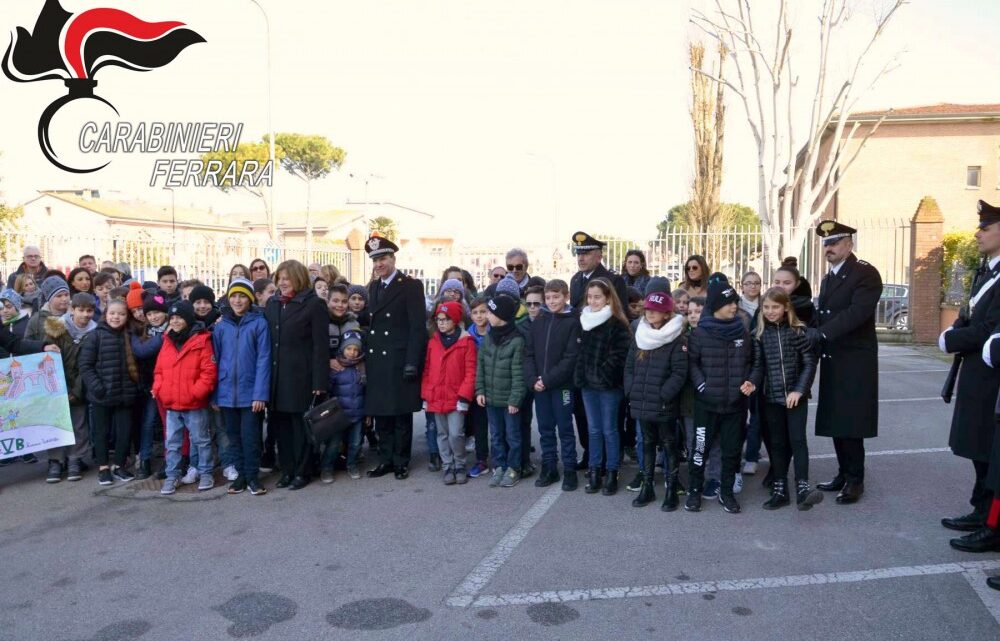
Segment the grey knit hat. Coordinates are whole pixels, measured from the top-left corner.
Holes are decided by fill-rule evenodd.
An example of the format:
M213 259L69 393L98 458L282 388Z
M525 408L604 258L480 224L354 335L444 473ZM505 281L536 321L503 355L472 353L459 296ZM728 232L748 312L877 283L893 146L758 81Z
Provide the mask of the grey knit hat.
M57 293L64 290L69 293L69 286L66 280L58 276L53 275L45 279L41 284L40 288L42 303L46 303Z

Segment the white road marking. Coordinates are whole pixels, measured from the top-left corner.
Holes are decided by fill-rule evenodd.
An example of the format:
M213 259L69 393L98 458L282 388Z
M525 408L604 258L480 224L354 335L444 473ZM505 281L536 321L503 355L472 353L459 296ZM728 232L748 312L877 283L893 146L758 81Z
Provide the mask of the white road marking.
M728 591L744 591L777 588L854 583L908 577L953 574L977 574L982 580L982 588L993 592L986 586L982 571L1000 569L1000 560L961 562L919 566L905 566L844 572L699 582L691 582L657 585L626 587L592 588L478 596L470 603L474 607L495 607L578 601L670 596ZM984 595L980 595L991 609Z
M1000 625L1000 592L989 587L986 583L987 576L984 571L980 570L974 571L970 570L962 573L963 575L987 609Z
M915 454L951 452L951 449L947 447L939 448L902 449L895 450L865 451L866 458L872 456L897 455L904 455ZM836 453L827 453L823 454L809 455L810 460L823 459L832 459L836 458Z
M938 401L943 402L940 396L933 397L900 398L896 399L879 399L878 402L883 403L910 402ZM810 407L818 406L818 402L809 402Z
M552 485L501 539L492 550L465 578L446 600L447 605L458 607L466 607L472 604L475 598L515 551L531 530L541 519L562 493L561 485Z
M920 369L918 370L880 370L877 372L881 375L882 374L906 374L929 373L944 373L949 371L949 369Z

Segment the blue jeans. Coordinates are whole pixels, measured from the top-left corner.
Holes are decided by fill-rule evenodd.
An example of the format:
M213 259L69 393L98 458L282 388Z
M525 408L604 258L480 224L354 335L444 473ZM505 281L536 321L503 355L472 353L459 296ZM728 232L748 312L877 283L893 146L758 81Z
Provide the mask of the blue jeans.
M327 442L321 459L321 468L324 470L334 470L336 459L340 452L340 446L346 433L348 450L347 453L347 467L356 466L362 443L363 433L363 423L360 421L351 425L346 432L340 434L334 437Z
M759 462L761 441L760 420L758 409L758 398L756 392L750 398L749 407L750 409L745 448L745 460L749 462Z
M139 458L143 461L149 461L152 456L152 451L155 431L160 425L160 419L156 401L150 395L146 394L136 401L143 404L140 425L140 437Z
M609 390L581 389L588 422L589 442L589 468L599 468L606 452L606 471L618 471L620 464L620 437L617 423L619 406L622 400L623 393L621 389Z
M573 423L573 398L571 389L546 390L542 392L534 392L535 410L538 423L539 438L542 451L542 465L553 468L557 465L557 438L564 469L575 470L576 460L576 441Z
M520 472L522 442L520 416L516 414L510 414L506 407L500 407L486 406L491 440L493 467L505 470L511 467Z
M425 436L429 455L439 454L439 450L437 440L437 429L436 418L434 414L425 411Z
M206 408L194 410L167 410L167 433L166 452L167 474L168 478L179 479L185 471L179 469L181 457L180 450L183 440L183 429L188 431L191 448L191 460L201 474L211 474L214 467L214 461L211 448L210 419L210 411ZM197 454L197 463L194 462Z
M261 449L261 425L258 415L252 411L250 407L238 408L230 408L222 407L220 411L226 434L228 438L229 460L236 469L243 480L249 482L258 480Z
M640 472L645 469L644 461L645 460L643 448L642 433L642 428L640 420L635 420L636 440L636 456Z
M235 466L235 447L233 439L231 439L220 412L214 410L210 410L210 421L212 434L215 438L216 448L220 460L220 464L223 469L231 465Z

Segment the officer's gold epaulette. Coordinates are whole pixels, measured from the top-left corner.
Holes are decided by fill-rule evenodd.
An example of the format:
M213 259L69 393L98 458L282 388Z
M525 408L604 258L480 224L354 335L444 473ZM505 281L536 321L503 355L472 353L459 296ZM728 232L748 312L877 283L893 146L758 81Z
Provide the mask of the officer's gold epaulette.
M858 264L868 266L870 266L870 264L863 260L859 259L857 260Z

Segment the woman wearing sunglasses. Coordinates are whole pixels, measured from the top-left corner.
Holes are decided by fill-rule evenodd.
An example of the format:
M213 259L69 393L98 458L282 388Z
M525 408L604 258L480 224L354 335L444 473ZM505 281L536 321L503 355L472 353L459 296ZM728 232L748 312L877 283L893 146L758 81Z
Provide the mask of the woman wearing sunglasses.
M700 255L691 255L685 262L684 273L681 284L677 288L687 291L690 297L701 296L707 296L707 281L710 271L708 264L704 257Z

